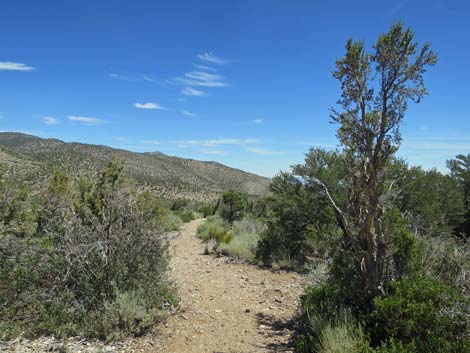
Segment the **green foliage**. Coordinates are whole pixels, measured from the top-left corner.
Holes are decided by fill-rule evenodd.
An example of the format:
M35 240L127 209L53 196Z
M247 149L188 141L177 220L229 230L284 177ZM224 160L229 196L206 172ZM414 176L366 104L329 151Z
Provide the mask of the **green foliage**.
M231 224L235 221L242 218L244 214L246 207L246 201L244 195L240 192L234 190L230 190L222 194L221 201L222 201L221 214L222 218Z
M0 161L8 165L10 174L19 180L39 184L47 180L55 169L61 169L70 175L85 174L92 175L104 168L110 159L116 157L124 161L124 172L127 177L137 181L140 186L147 186L151 188L153 193L166 200L187 199L203 202L214 202L221 193L232 188L253 195L265 195L269 179L259 176L213 162L206 162L169 156L159 153L135 153L103 146L75 143L68 143L55 139L43 139L33 136L17 133L0 133Z
M391 178L397 181L396 186L397 194L394 200L395 206L403 213L410 215L413 220L414 225L420 232L435 235L439 235L443 233L448 233L461 222L461 215L463 212L463 198L456 182L449 176L441 173L435 170L426 171L419 167L409 167L403 161L397 160L390 166L393 170Z
M204 221L197 229L197 236L205 241L213 240L217 243L229 242L231 238L228 231L226 226L223 221L219 218L215 216L211 216Z
M419 260L420 262L419 267L423 273L453 288L466 297L470 296L470 282L468 278L470 271L470 243L459 241L452 237L434 237L424 236L420 238L419 245L420 253Z
M468 308L469 302L445 285L425 277L413 277L390 283L388 290L388 295L384 297L378 297L374 299L374 309L370 315L371 325L371 333L373 341L377 343L386 342L391 339L398 340L405 346L410 346L411 350L418 352L463 352L470 342L465 338L469 316Z
M213 252L249 262L255 262L255 257L260 235L265 229L265 224L259 220L250 216L234 222L232 226L217 216L209 216L198 228L197 233L198 237L207 242L207 253Z
M222 253L234 258L251 262L255 262L257 249L261 236L265 231L266 227L265 223L251 216L247 216L242 219L233 223L230 233L231 238L229 242L220 243L218 248Z
M460 154L455 157L457 158L447 161L447 165L450 170L452 178L456 181L459 186L460 190L460 194L463 198L464 208L461 214L460 222L456 225L455 230L458 234L468 239L470 236L470 154L464 155Z
M163 306L175 301L171 284L167 278L167 255L166 246L162 236L165 226L162 221L167 211L160 200L147 191L139 191L123 178L121 161L112 161L96 178L82 177L77 182L61 171L54 172L48 187L35 199L30 200L31 195L27 193L21 197L21 203L10 202L2 218L8 220L1 229L0 244L0 326L3 337L13 337L21 333L26 336L53 335L59 336L78 335L112 338L122 334L140 334L161 319ZM19 220L24 221L24 215L32 203L36 204L34 221L30 222L33 232L25 233L12 225Z
M183 223L187 223L195 219L196 218L194 212L190 211L185 211L181 213L180 212L179 216L181 219Z
M301 353L317 352L320 353L341 353L345 352L360 353L368 351L369 347L368 341L361 327L347 309L336 308L323 308L319 310L313 310L309 311L304 314L300 333L296 338L296 343L297 351ZM315 295L311 291L309 295ZM321 291L327 289L323 288Z
M271 195L267 200L269 217L267 221L268 228L259 245L257 256L264 264L269 266L273 264L282 262L289 267L302 270L306 263L307 257L314 255L327 256L328 243L331 238L336 238L338 234L335 216L330 206L323 196L311 192L298 177L289 173L282 173L273 178L270 188ZM311 150L308 157L309 160L318 158L324 161L330 158L334 160L336 156L322 150ZM309 164L304 167L299 166L295 169L306 177L311 171L311 165ZM325 175L329 171L334 172L333 169L325 171Z

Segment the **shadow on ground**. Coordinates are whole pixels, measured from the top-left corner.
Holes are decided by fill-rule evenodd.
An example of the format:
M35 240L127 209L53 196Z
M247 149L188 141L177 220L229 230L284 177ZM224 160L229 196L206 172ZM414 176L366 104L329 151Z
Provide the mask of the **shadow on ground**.
M296 323L296 318L285 320L275 318L274 316L262 313L257 313L256 317L258 325L262 325L267 328L265 332L268 336L273 337L279 336L280 337L285 337L286 333L295 331ZM264 348L269 350L273 352L294 352L294 346L292 341L288 342L278 342L272 343L264 347Z

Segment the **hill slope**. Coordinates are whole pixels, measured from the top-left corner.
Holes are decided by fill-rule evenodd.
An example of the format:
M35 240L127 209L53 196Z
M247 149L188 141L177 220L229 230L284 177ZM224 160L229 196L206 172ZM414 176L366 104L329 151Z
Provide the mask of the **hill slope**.
M125 163L125 173L139 182L151 185L160 196L170 199L179 198L188 198L201 201L215 198L219 193L232 188L252 194L261 194L265 192L269 179L219 164L215 162L207 162L170 156L158 152L152 153L137 153L105 146L76 143L68 143L55 139L46 139L19 133L0 133L0 161L10 167L10 172L21 178L30 180L32 176L47 177L54 168L60 167L71 173L93 171L100 169L110 160L114 157L122 159Z

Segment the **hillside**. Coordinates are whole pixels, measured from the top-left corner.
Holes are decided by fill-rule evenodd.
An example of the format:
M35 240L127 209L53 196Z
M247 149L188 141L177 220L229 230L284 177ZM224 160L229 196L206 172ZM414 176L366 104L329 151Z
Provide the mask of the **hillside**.
M168 199L181 198L187 198L201 201L215 198L221 192L231 188L246 192L253 195L261 194L265 192L269 179L222 165L216 162L208 162L169 156L159 152L145 153L137 153L105 146L76 143L68 143L55 139L44 139L24 133L0 133L0 162L6 164L9 168L9 172L19 179L31 180L32 176L46 178L54 168L59 167L73 173L80 172L92 172L101 168L110 160L115 157L122 159L125 163L125 173L139 182L149 184L158 195Z

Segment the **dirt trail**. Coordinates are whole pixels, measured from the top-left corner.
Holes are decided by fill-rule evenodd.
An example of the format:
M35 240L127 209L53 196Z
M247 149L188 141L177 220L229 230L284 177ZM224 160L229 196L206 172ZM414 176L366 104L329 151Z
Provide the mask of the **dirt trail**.
M196 220L185 225L179 237L172 241L170 251L172 256L171 263L172 275L178 286L181 309L160 328L158 336L151 339L147 338L145 346L139 347L138 351L170 353L237 353L254 352L258 353L269 352L289 352L293 350L287 344L291 336L290 323L298 307L298 300L303 288L303 278L295 273L275 273L250 265L229 263L226 258L219 258L204 254L205 245L195 236L197 227L203 220Z

